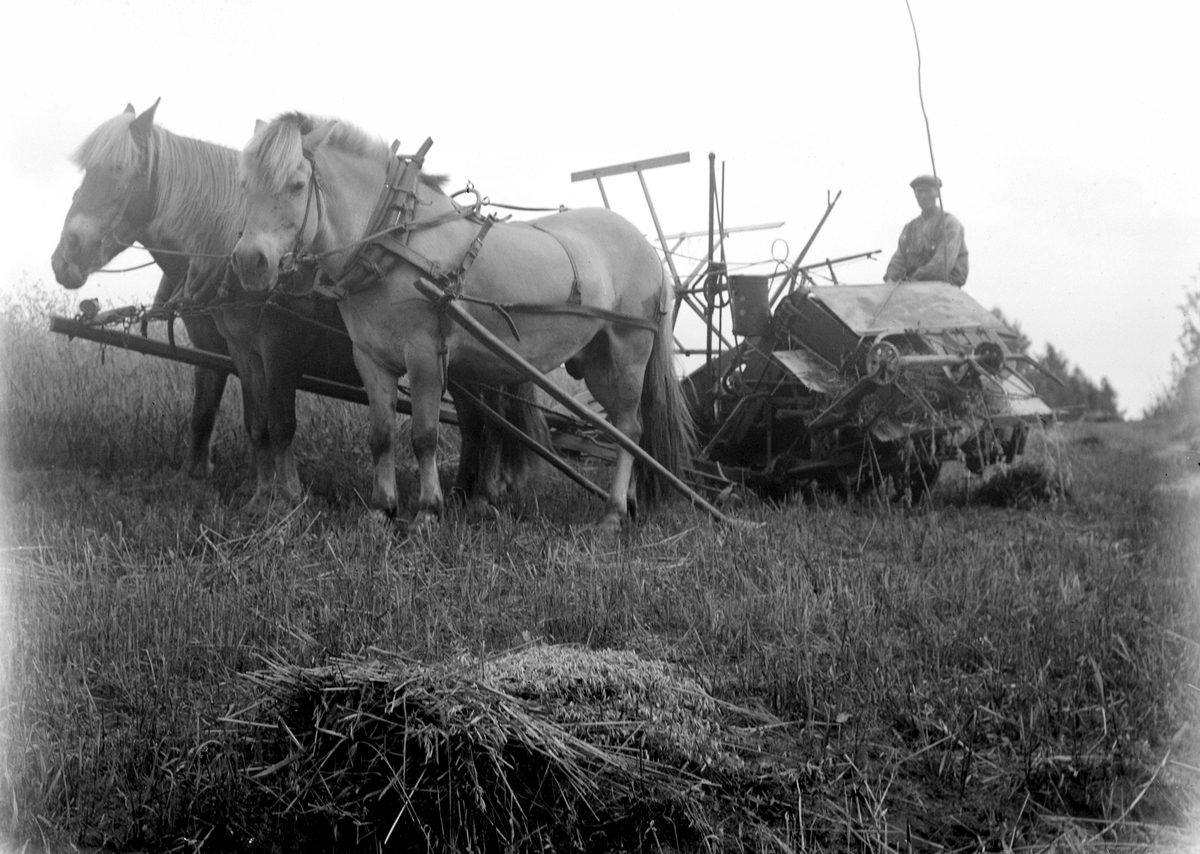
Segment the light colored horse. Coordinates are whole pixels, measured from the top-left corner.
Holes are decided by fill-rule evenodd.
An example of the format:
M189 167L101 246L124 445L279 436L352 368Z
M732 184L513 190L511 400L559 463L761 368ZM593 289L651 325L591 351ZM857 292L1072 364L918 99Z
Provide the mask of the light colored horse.
M155 106L138 117L130 104L125 112L97 128L78 149L73 159L85 172L84 181L76 192L51 261L57 282L70 291L82 287L90 276L135 241L153 217L149 169L142 164L144 146L137 145L151 136ZM229 373L197 366L194 372L194 391L187 449L182 469L185 475L204 477L211 473L211 437ZM183 285L190 269L188 256L157 252L152 254L163 273L153 304L161 306ZM193 346L225 356L229 352L213 318L207 314L189 314L182 319ZM164 249L178 248L164 243Z
M272 306L227 292L230 287L240 291L227 263L245 213L237 178L237 153L229 148L173 134L153 123L157 103L138 117L130 105L125 112L102 124L83 142L74 159L86 173L68 214L52 261L58 281L67 288L79 288L91 274L137 240L148 248L165 274L155 301L159 305L181 297L209 302L207 311L185 310L183 320L195 345L230 355L241 382L245 425L255 463L257 482L250 508L266 506L277 497L293 503L302 497L292 444L296 426L295 399L297 381L303 372L357 386L360 382L350 354L351 346L336 309L307 299ZM210 440L227 373L197 368L186 473L200 475L210 470Z
M572 374L582 378L615 427L640 444L673 473L681 471L693 448L691 421L672 367L671 306L673 295L655 251L633 225L608 209L585 209L552 215L527 223L499 223L490 229L460 287L471 315L542 372L565 363ZM349 125L289 113L258 129L242 155L240 171L248 198L248 219L234 253L234 265L247 289L261 291L275 287L281 258L315 251L326 275L338 281L369 225L393 158L388 146ZM371 403L370 444L375 462L371 508L391 516L397 509L391 422L397 377L407 371L413 398L412 445L419 467L420 495L414 526L426 525L440 513L443 501L436 470L437 406L446 380L499 384L521 380L522 376L443 315L414 285L429 272L406 259L373 285L352 292L339 303ZM482 228L479 219L456 215L456 204L431 180L414 184L415 224L407 244L415 254L450 272L459 269ZM660 479L641 470L634 480L632 453L620 448L601 526L618 527L636 505L636 483L650 500L665 490ZM570 305L574 293L582 305Z
M80 147L74 159L85 171L51 261L58 280L65 288L78 288L96 271L135 241L147 246L164 273L155 304L185 298L184 323L196 347L230 355L242 385L244 419L256 470L256 489L247 507L261 509L277 498L292 504L301 498L302 490L293 449L296 387L302 373L361 387L339 311L331 302L310 297L281 299L278 305L242 293L227 261L245 217L244 199L238 187L236 151L226 147L180 136L153 124L157 103L138 117L132 107L97 128ZM536 457L516 441L495 432L471 413L462 424L464 452L460 457L457 490L464 496L498 503L537 471ZM210 470L210 440L227 373L198 368L186 473L200 475ZM531 404L533 388L523 384L490 401L520 427L538 437L549 436L543 416ZM186 302L206 302L200 312Z

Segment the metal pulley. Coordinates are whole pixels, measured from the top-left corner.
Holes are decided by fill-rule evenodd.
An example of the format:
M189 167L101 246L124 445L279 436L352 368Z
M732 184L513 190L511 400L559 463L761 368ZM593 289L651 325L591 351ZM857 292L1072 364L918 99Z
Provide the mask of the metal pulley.
M901 356L896 346L887 341L877 341L868 350L865 360L865 367L867 374L876 385L885 386L894 383L899 373L901 365Z
M974 349L973 356L974 363L979 367L991 373L997 373L1005 367L1005 354L1000 345L994 342L982 342Z

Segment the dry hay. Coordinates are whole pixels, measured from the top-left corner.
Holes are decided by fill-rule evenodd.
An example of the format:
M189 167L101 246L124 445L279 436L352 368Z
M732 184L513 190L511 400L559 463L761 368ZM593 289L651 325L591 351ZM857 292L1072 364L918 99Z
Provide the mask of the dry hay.
M1072 478L1064 468L1046 461L1037 462L1024 460L1014 465L1000 464L992 468L985 476L975 495L977 499L991 506L1028 509L1041 502L1051 502L1071 495Z
M452 851L683 850L764 850L787 845L774 829L794 821L798 794L812 790L818 771L769 750L762 716L715 701L699 683L663 663L644 660L630 652L536 645L485 660L470 658L444 665L427 665L396 658L344 659L319 669L277 665L252 676L273 700L262 706L255 727L273 720L278 737L274 762L254 776L286 814L295 815L307 841L332 849Z

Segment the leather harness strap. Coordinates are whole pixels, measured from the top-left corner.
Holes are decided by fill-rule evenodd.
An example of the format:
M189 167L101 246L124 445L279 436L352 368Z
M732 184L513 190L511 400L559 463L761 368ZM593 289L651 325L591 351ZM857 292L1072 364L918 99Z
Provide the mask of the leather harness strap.
M311 289L322 296L338 300L360 292L381 281L402 262L414 267L443 291L443 300L460 299L491 307L502 315L516 338L520 337L510 314L563 314L602 320L657 332L657 318L649 319L582 304L582 289L575 259L561 238L536 223L526 223L553 238L563 248L574 274L567 303L501 303L467 296L462 293L463 280L480 252L484 239L496 221L495 215L479 218L480 201L477 192L475 205L461 207L429 220L414 222L419 174L432 140L428 138L414 156L397 156L398 142L393 144L386 182L371 218L367 238L354 249L342 276L332 286L315 283ZM464 218L476 219L482 225L456 269L448 269L414 249L408 242L412 233Z
M417 200L417 183L426 153L432 145L432 139L427 138L416 154L410 157L397 156L398 142L393 142L387 177L368 227L368 234L380 232L356 248L345 266L345 273L331 287L321 286L321 291L336 299L356 293L381 281L402 259L435 276L440 274L436 264L408 247L407 243ZM402 231L403 239L394 238L392 231Z
M621 313L593 306L572 304L520 303L488 303L507 312L526 314L559 314L598 319L657 332L658 323L654 320Z
M574 259L563 240L553 233L534 222L527 222L529 226L553 238L562 248L567 257L572 269L573 276L570 294L567 300L568 304L578 306L582 304L582 295L578 269Z

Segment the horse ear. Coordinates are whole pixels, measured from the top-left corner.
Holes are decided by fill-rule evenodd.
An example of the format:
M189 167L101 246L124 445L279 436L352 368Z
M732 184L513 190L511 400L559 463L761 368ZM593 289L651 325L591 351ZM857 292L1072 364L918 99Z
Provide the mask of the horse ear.
M260 119L256 119L254 132L254 136L258 136L267 126L267 122Z
M302 137L302 147L305 152L311 153L317 150L327 139L339 122L335 119L331 119L323 123Z
M161 97L155 101L153 105L140 115L131 123L130 128L131 133L138 139L146 139L153 124L155 111L161 99Z
M124 111L125 113L132 114L136 115L136 111L132 103L127 103L127 106Z

